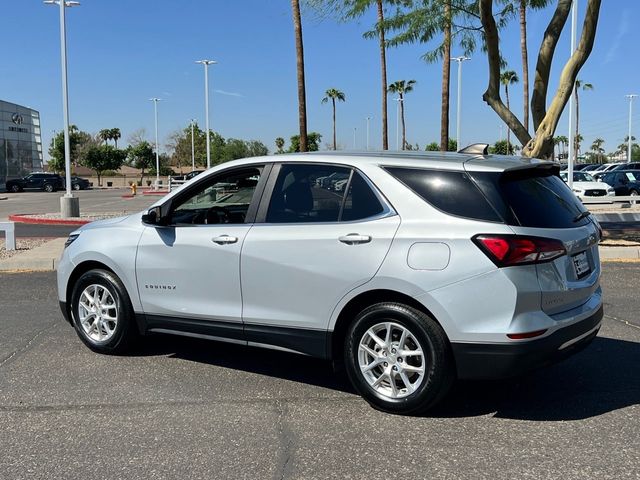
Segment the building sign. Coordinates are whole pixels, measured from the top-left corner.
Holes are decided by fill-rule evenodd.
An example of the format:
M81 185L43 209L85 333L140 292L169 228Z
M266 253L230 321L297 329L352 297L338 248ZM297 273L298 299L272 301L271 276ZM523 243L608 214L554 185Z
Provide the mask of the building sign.
M29 133L29 129L28 128L20 127L10 127L12 126L8 127L8 130L11 131L23 133Z
M23 124L24 119L23 118L19 113L14 113L11 118L12 118L12 122L17 125L19 125Z

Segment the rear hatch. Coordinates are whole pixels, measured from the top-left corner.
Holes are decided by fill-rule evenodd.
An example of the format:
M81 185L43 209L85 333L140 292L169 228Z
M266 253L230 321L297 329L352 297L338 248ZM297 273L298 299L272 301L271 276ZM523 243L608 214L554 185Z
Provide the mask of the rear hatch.
M563 243L567 253L551 261L535 265L541 292L541 309L551 315L563 312L584 304L599 286L600 265L597 244L600 236L599 225L558 175L559 168L551 163L522 163L518 165L508 161L509 168L502 171L478 171L482 161L476 160L474 165L465 165L469 174L474 180L490 202L516 235L532 236L558 240Z

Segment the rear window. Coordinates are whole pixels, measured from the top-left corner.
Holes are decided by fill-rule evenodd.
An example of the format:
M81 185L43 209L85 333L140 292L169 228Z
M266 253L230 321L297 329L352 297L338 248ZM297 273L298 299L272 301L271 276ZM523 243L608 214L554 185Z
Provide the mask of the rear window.
M395 168L387 167L387 171L414 192L436 208L448 214L478 220L494 222L502 222L502 219L491 205L466 172L407 168Z
M527 227L542 228L572 228L588 224L590 221L587 217L574 221L577 216L586 210L581 202L562 180L550 169L535 168L502 173L475 172L472 174L481 189L504 218L508 224Z

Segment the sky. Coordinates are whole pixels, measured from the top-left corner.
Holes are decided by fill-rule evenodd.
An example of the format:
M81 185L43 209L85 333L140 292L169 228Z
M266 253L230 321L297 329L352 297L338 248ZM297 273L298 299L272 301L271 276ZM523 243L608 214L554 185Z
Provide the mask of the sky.
M154 141L153 96L163 99L158 105L161 152L171 133L187 126L192 118L204 126L204 72L194 61L205 57L220 62L210 68L210 127L225 137L262 140L273 153L276 136L287 139L298 132L296 62L290 0L81 0L81 6L67 9L67 28L70 122L93 134L104 128L120 127L125 145L130 133L144 128L148 139ZM362 149L366 147L366 116L370 117L370 148L381 149L380 76L378 42L361 36L375 23L375 11L355 21L341 23L303 8L302 17L305 53L308 129L323 134L322 149L327 148L331 140L331 105L320 103L326 89L335 87L346 94L346 102L337 105L337 131L339 148L353 149ZM63 125L60 62L59 10L38 0L0 0L3 41L0 63L0 99L39 109L46 152L54 131L60 131ZM627 136L629 103L625 94L640 93L640 62L637 47L640 43L640 30L632 27L633 18L640 18L639 0L604 0L593 52L577 78L594 85L594 89L580 93L580 130L585 138L584 151L597 136L605 139L605 150L614 150ZM406 96L407 141L421 147L440 138L441 63L429 64L420 58L434 45L415 44L388 49L388 81L416 79L415 89ZM476 142L492 143L506 136L506 130L496 114L481 100L488 81L487 56L479 51L463 64L461 134L464 145ZM552 14L551 8L529 14L529 55L531 79L542 35ZM501 34L501 48L510 68L521 74L519 27L515 20ZM556 50L551 77L556 80L570 53L570 21ZM457 66L452 66L450 135L456 137ZM396 146L396 103L389 97L389 147ZM510 88L511 109L522 118L522 83ZM634 131L640 135L640 102L636 101L633 116ZM564 113L555 135L568 135L568 116ZM588 0L577 0L580 27ZM557 84L551 82L550 97ZM453 55L462 53L454 46Z

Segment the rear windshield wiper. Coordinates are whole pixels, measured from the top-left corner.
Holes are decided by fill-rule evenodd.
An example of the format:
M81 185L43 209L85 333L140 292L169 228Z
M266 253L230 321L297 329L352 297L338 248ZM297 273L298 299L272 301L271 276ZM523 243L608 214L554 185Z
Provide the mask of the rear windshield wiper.
M591 211L587 210L582 212L572 219L574 223L579 221L591 215Z

